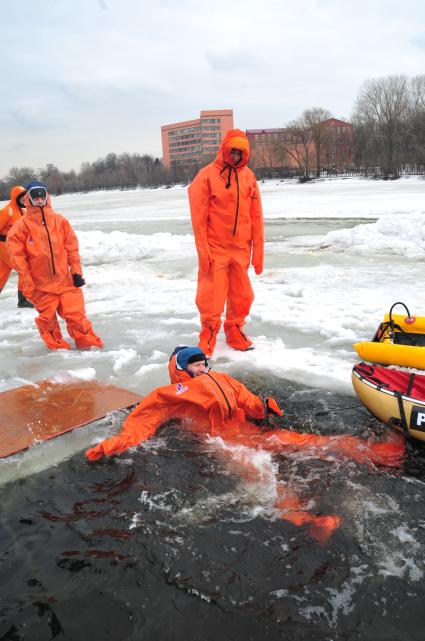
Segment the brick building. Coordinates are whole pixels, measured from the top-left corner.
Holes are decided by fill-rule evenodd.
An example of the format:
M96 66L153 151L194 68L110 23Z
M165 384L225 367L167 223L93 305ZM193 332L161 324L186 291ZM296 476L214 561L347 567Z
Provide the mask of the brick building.
M250 164L254 169L279 170L295 171L299 169L299 162L305 162L307 154L310 171L314 171L317 164L313 130L306 131L304 136L305 144L301 144L296 132L293 128L276 128L274 129L252 129L246 131L251 147L251 159ZM344 170L352 163L353 155L353 126L349 123L335 118L331 118L320 123L320 166L326 170Z
M200 118L161 126L163 158L163 163L167 167L195 164L203 165L214 157L227 131L233 128L233 110L209 110L200 112Z

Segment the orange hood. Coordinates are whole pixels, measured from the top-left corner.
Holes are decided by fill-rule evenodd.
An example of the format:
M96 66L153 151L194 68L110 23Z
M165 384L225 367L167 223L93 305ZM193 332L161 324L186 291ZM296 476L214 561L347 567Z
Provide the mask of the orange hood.
M0 233L6 236L14 224L25 214L25 210L21 208L17 201L17 198L20 194L25 193L25 189L21 186L15 186L11 189L10 196L10 200L4 207L0 209Z
M38 206L35 206L30 202L28 192L27 192L24 198L24 203L26 210L26 217L33 219L38 220L42 209L44 213L52 211L51 206L51 198L49 192L47 192L47 200L46 204L42 207Z
M229 165L238 169L245 166L248 162L250 157L250 147L248 139L245 133L239 129L234 129L228 131L219 148L215 161L218 164L222 167ZM229 154L231 149L239 149L242 153L242 158L236 167Z
M185 382L194 380L187 371L183 370L178 370L176 366L176 353L170 359L168 367L170 379L171 384L182 382Z
M26 191L24 187L20 186L13 186L10 193L10 200L15 203L16 203L16 201L17 197Z

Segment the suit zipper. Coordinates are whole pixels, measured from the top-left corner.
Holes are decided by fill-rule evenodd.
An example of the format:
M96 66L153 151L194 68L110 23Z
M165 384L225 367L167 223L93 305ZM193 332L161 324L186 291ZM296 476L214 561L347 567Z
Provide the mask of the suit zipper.
M238 219L239 203L239 183L237 171L235 168L235 177L237 189L237 202L236 207L235 220L233 232L233 236L235 236Z
M228 399L221 386L220 385L208 371L206 374L206 375L212 379L219 389L225 400L228 408L229 420L231 416L231 407Z
M51 256L52 267L54 276L56 274L55 267L53 252L51 240L44 213L43 207L40 207L42 215L43 226L45 227L48 239Z

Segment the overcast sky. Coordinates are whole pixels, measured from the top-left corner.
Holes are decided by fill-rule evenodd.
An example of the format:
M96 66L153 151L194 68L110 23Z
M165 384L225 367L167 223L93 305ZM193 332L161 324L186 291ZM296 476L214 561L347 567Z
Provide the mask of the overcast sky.
M83 161L93 161L111 152L138 152L161 156L160 125L198 117L201 109L234 108L235 126L245 129L284 126L308 107L319 106L328 109L337 117L349 119L360 87L366 79L394 74L416 75L425 73L425 1L417 0L151 0L0 0L0 77L3 81L0 102L0 178L13 166L42 167L51 162L63 170L78 169Z

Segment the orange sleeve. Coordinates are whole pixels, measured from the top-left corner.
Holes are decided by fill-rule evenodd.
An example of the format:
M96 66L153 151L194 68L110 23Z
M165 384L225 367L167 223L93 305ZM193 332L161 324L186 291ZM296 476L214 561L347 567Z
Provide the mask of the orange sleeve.
M251 206L252 234L253 246L252 257L251 261L257 275L262 273L264 265L264 228L261 198L256 179L254 178L253 192Z
M0 210L0 233L2 233L2 229L10 224L11 217L9 211L10 204L8 204Z
M67 262L72 274L78 274L82 275L82 269L80 260L78 240L76 235L70 223L64 217L60 216L61 222L61 228L65 249L67 253Z
M22 221L19 221L14 224L7 235L7 239L6 241L11 260L13 266L29 287L30 286L34 287L31 275L26 249L26 241L28 234L26 226L24 225Z
M190 209L192 224L199 261L199 266L202 272L207 272L212 261L207 234L209 210L209 203L210 193L207 173L201 170L194 179L188 189Z
M264 403L262 399L248 390L241 382L229 376L227 377L229 383L235 391L238 407L244 410L245 414L249 417L254 418L261 419L265 417L265 412Z
M149 439L164 422L173 417L182 417L188 414L188 409L195 408L199 415L207 416L217 421L219 408L214 398L203 385L200 377L187 383L172 384L158 388L149 394L126 419L119 435L109 438L92 448L86 451L86 457L93 461L105 456L109 456L122 453L127 449Z

